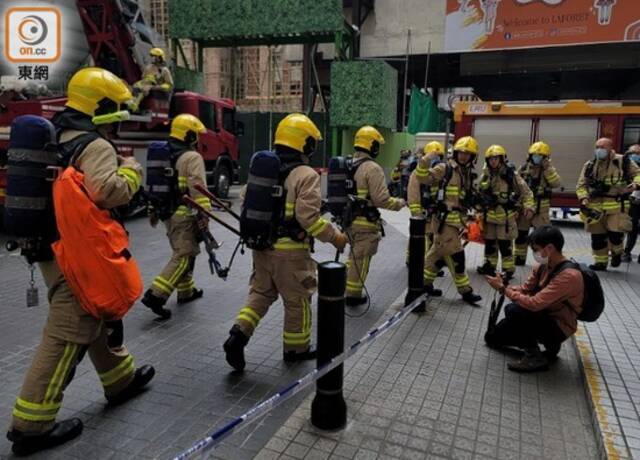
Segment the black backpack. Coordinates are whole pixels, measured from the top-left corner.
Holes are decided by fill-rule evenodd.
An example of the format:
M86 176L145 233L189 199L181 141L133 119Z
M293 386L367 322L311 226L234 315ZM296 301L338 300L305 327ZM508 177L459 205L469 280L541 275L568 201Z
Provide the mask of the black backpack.
M584 322L594 322L599 318L603 311L605 306L604 294L600 280L596 273L585 265L579 263L574 260L570 260L559 263L550 274L549 281L555 276L563 270L571 268L579 270L582 274L584 286L584 298L582 304L582 309L577 319Z
M328 180L327 195L328 210L335 222L343 228L349 227L355 217L361 216L370 217L373 221L379 219L379 213L375 207L368 206L365 201L357 198L357 185L355 179L355 175L359 167L363 164L369 161L375 161L370 158L358 159L357 160L352 157L333 157L329 162L327 180Z

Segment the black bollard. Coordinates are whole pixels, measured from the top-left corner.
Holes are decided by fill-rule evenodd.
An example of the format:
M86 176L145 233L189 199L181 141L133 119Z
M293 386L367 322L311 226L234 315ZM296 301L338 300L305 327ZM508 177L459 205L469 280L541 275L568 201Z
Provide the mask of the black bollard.
M424 274L425 240L426 220L422 217L411 217L410 222L409 259L408 291L405 300L405 306L412 302L424 292ZM417 313L426 311L425 302L423 302L416 307L412 311Z
M344 323L346 276L346 266L342 263L330 261L318 264L318 301L317 340L317 364L319 368L344 351ZM343 395L343 364L340 365L316 381L316 393L311 408L311 422L315 427L325 430L335 430L343 428L346 424L347 418L347 407Z

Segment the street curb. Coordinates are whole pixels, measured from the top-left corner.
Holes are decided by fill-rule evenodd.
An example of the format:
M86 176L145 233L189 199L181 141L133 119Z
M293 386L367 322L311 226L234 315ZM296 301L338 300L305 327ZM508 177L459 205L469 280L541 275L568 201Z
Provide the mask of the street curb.
M579 324L576 333L571 339L577 356L579 365L584 381L584 390L588 400L592 422L596 435L599 453L601 458L609 460L621 460L631 458L614 409L613 404L597 361L594 357L589 337L583 325Z

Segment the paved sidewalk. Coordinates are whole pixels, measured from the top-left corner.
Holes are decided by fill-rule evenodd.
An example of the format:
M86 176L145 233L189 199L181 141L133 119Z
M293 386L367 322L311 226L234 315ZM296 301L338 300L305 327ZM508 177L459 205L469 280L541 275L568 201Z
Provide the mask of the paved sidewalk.
M601 448L609 458L640 458L640 287L640 266L633 257L634 262L609 271L600 275L605 293L606 305L603 315L597 322L582 324L576 337L586 378ZM589 236L578 227L568 232L569 240L573 247L589 247ZM590 263L590 257L582 254L579 259Z
M98 379L87 358L82 362L74 379L66 391L60 418L81 417L86 429L77 440L31 459L125 459L168 458L182 451L216 427L242 413L264 398L303 375L314 366L313 362L289 366L282 363L282 307L280 302L276 303L247 348L248 370L241 376L232 375L222 353L222 345L248 291L248 281L251 271L251 258L249 252L242 257L239 253L227 282L211 276L204 255L197 258L196 281L205 291L204 299L177 308L174 297L168 305L174 312L169 322L158 322L148 309L140 304L135 306L125 320L126 342L138 365L149 363L156 367L157 373L150 390L125 405L112 409L106 407ZM0 291L0 394L0 459L9 458L10 446L4 435L17 394L41 336L46 314L46 293L38 271L37 276L41 306L27 309L24 300L29 273L22 259L6 253L0 240L0 278L3 282ZM403 247L405 238L398 232L390 228L378 258L373 263L370 277L374 304L364 317L347 321L347 338L358 337L367 331L405 287L404 253L397 252L397 247ZM132 252L138 261L147 286L169 257L169 246L162 228L152 229L144 219L136 219L127 223L132 239ZM221 451L226 458L248 459L258 453L299 404L303 395L268 415L261 423L253 426ZM237 240L234 236L212 223L213 234L224 244L218 255L223 264L227 263ZM316 244L315 260L332 260L335 254L330 245Z
M483 338L489 308L474 308L459 302L449 276L437 282L445 292L443 298L430 301L426 314L409 316L400 325L355 356L347 367L344 387L349 413L349 423L344 431L333 433L320 432L310 425L309 409L312 396L306 399L260 453L256 459L294 458L417 459L430 458L465 459L478 458L583 459L599 457L588 402L583 389L583 381L575 350L570 341L563 346L559 360L549 372L532 375L520 375L506 370L507 355L484 347ZM481 260L480 246L469 245L468 259L474 285L488 301L489 290L473 272ZM396 310L392 307L385 315L392 315ZM402 296L394 307L401 305Z

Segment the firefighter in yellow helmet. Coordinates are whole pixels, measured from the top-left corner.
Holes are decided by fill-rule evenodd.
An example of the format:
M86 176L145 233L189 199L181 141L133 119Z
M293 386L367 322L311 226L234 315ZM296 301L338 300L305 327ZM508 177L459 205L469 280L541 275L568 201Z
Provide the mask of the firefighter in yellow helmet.
M580 215L585 225L586 231L591 234L591 244L594 257L594 264L590 265L591 270L606 271L611 253L611 267L618 267L622 261L624 233L632 230L632 222L627 210L629 193L634 190L640 188L640 168L632 161L624 161L623 156L615 152L612 139L602 138L595 141L594 158L584 165L577 184L576 193L581 205Z
M198 184L207 188L205 166L203 158L196 150L199 134L207 132L204 124L196 117L190 114L180 114L173 119L170 131L169 148L172 154L172 160L175 164L173 177L175 178L174 190L176 195L171 201L176 204L168 212L164 209L164 222L172 251L172 256L159 275L154 278L152 285L143 296L142 303L163 319L171 318L171 311L163 307L173 292L177 289L177 304L184 304L202 297L203 291L195 286L193 275L196 257L199 253L200 227L206 225L206 218L198 219L196 212L180 202L184 194L189 196L205 209L211 209L211 204L208 198L195 189Z
M333 244L340 252L346 245L347 237L321 215L321 195L320 176L308 165L310 156L314 153L317 142L321 140L321 133L313 122L305 115L296 113L287 116L279 124L275 133L274 150L281 162L281 174L279 183L283 187L282 200L279 207L283 211L273 210L279 217L275 223L269 216L268 220L276 239L269 248L252 251L253 271L250 283L250 290L244 305L239 311L229 337L223 345L227 361L237 372L245 368L244 348L272 304L281 296L284 308L283 343L283 357L286 362L293 362L315 358L316 353L311 347L312 318L311 313L311 297L316 289L316 266L310 255L310 238ZM244 198L246 189L242 189L243 215L247 214L250 204ZM249 185L253 184L250 176Z
M514 276L515 266L513 255L513 242L518 234L517 219L519 214L529 221L534 216L534 206L533 195L526 183L518 174L513 166L507 162L507 151L501 145L492 145L485 151L485 164L478 188L482 201L479 207L483 215L483 234L485 242L484 257L484 264L478 268L478 273L486 275L495 276L498 260L498 250L502 258L502 270L508 279Z
M371 259L376 253L381 236L381 224L378 208L382 208L397 211L403 208L406 204L404 199L391 197L388 190L383 169L374 160L379 155L380 146L384 143L384 139L378 130L371 126L363 126L355 134L354 143L353 168L352 172L359 203L356 207L357 211L351 226L347 230L351 247L350 255L347 266L346 306L355 306L365 303L368 299L362 293L369 270Z
M426 257L424 275L425 289L431 296L442 296L442 291L433 287L434 280L443 263L447 265L454 279L455 284L464 301L473 304L480 301L481 297L473 292L466 270L464 250L459 235L466 223L467 212L473 207L473 198L475 194L475 178L474 165L478 152L478 143L473 137L465 136L456 141L452 158L432 166L425 157L420 160L415 172L419 183L427 187L436 186L437 188L433 215L431 225L434 238Z
M514 253L516 266L522 266L526 264L528 246L527 241L530 227L537 228L550 223L549 209L552 189L560 187L561 183L561 178L556 169L551 163L551 149L545 142L537 141L530 146L526 163L520 168L519 173L528 185L534 196L534 205L535 213L531 219L527 219L523 212L518 216L518 235L515 241Z
M48 246L35 257L47 286L50 306L43 336L14 407L8 439L13 442L12 451L18 455L26 455L64 443L79 435L83 428L82 420L76 418L55 422L62 403L63 392L72 379L77 365L87 353L100 378L108 402L112 404L124 402L135 394L153 378L155 372L153 367L146 365L136 369L133 359L123 344L121 321L106 323L85 311L71 290ZM142 173L141 166L132 158L119 157L113 145L100 135L112 123L123 118L120 106L130 100L131 94L126 84L112 73L100 68L84 68L76 73L68 83L66 109L55 116L52 121L59 131L59 140L64 162L82 171L84 175L84 185L90 197L98 207L107 210L127 204L140 187Z
M148 95L151 90L163 91L169 93L172 91L174 84L172 76L166 62L164 50L156 47L151 49L149 53L151 57L152 62L144 68L142 79L133 85L134 91L134 97L130 105L132 111L137 111L142 100Z
M436 211L436 198L438 187L437 183L430 186L422 185L419 183L415 168L414 168L409 177L407 197L408 201L408 205L412 216L424 216L427 220L426 231L425 258L430 246L433 242L433 227L431 224L432 217ZM443 144L437 141L433 141L426 144L423 149L423 157L429 167L433 167L445 160L445 153ZM437 275L442 277L445 273L440 270ZM444 263L439 261L438 265L443 267ZM408 262L408 248L407 250L407 264Z

